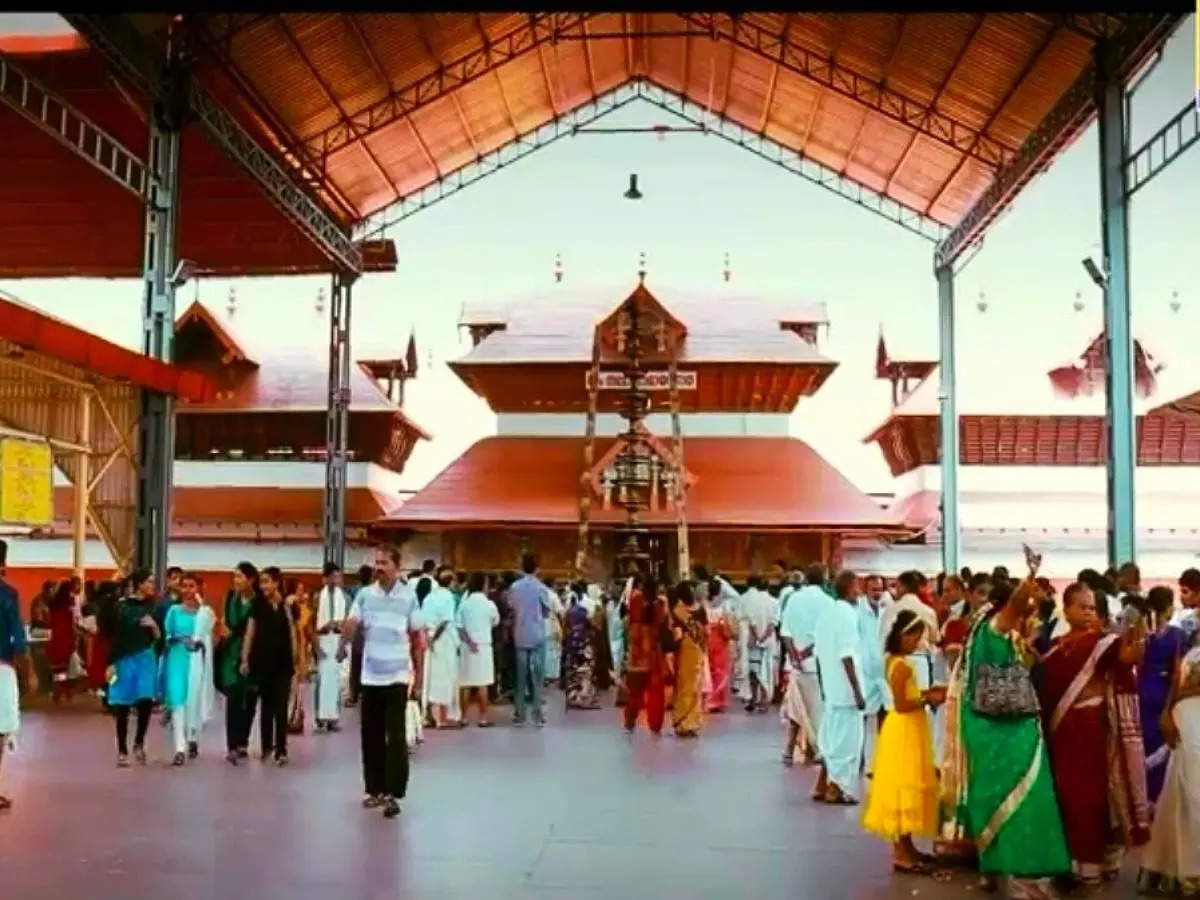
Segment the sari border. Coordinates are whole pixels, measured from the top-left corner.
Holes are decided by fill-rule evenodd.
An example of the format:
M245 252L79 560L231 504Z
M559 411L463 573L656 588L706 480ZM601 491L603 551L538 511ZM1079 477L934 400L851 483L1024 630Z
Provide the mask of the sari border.
M1089 657L1071 682L1059 701L1051 717L1049 728L1052 735L1057 729L1074 705L1079 695L1091 680L1094 674L1096 666L1100 658L1120 636L1110 633L1099 638Z
M977 839L978 850L981 855L992 843L1005 823L1009 820L1028 796L1040 772L1044 742L1039 727L1039 734L1031 763L1026 772L992 815L984 829L980 833Z

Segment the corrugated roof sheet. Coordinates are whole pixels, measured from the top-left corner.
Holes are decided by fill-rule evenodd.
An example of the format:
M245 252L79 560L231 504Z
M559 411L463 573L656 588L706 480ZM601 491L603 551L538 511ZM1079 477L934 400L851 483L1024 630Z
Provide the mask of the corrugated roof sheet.
M688 520L691 527L706 528L727 527L799 529L807 528L897 530L898 520L867 497L803 441L789 438L695 438L684 440L685 467L698 479L688 494ZM572 437L491 437L478 442L396 512L379 523L381 527L420 528L498 524L565 525L577 522L584 439ZM623 509L605 510L594 500L591 513L595 523L612 525L624 521ZM642 518L651 524L674 525L673 511L647 512ZM595 452L600 459L613 440L597 439Z

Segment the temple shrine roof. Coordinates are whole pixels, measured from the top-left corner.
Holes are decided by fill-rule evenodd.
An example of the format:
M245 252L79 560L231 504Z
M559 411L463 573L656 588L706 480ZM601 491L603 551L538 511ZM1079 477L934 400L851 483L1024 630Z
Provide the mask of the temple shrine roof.
M696 480L688 492L687 520L691 529L751 528L761 530L901 531L899 521L860 491L803 441L790 438L741 437L731 438L691 437L684 442L684 463ZM376 528L429 530L505 526L574 527L579 521L579 488L585 439L581 437L492 437L479 441L395 512L377 522ZM617 527L625 521L623 508L606 509L594 499L591 522L598 527ZM674 511L661 509L644 512L643 519L650 526L674 526ZM601 458L613 439L596 439L596 455Z
M700 290L653 286L649 290L662 307L687 328L680 364L704 362L775 362L831 364L810 344L788 329L796 326L828 325L826 304L791 297L763 296L718 289ZM564 286L504 303L465 307L459 323L465 327L482 326L495 329L456 365L531 362L590 362L594 327L631 293L628 286L575 288Z
M271 328L271 317L280 310L260 309L247 315L247 309L239 308L234 315L215 310L197 299L176 319L177 355L186 348L178 346L185 329L200 326L213 334L220 351L185 354L184 367L208 373L218 387L212 399L179 407L181 412L284 412L325 411L328 405L327 354L327 329L323 316L310 328ZM425 439L430 435L415 423L386 396L361 364L350 368L351 412L391 412L399 414ZM293 304L288 315L304 314ZM396 350L391 355L404 359L404 354ZM386 356L382 353L372 353L373 360Z

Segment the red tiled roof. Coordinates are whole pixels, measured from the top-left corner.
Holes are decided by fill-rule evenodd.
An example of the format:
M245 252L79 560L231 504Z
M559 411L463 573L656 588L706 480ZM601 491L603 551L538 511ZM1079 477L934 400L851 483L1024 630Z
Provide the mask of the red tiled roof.
M793 438L755 437L717 438L697 437L684 440L685 465L698 479L688 495L688 521L692 528L746 527L768 529L899 530L901 523L860 491L804 442ZM501 524L566 525L579 521L579 485L584 441L582 437L493 437L479 441L397 511L376 524L384 527L423 528ZM593 523L613 526L624 521L623 509L606 510L593 501ZM648 524L674 525L674 513L666 509L643 514ZM611 437L596 440L597 457L601 457L612 441Z
M323 516L323 488L237 487L216 486L212 487L176 486L172 490L171 517L174 523L199 523L320 524ZM402 502L400 498L387 495L365 487L347 488L347 521L351 523L368 523L398 509ZM74 511L73 487L59 485L54 492L55 519L69 521Z
M209 384L204 375L179 368L120 346L26 305L10 295L0 292L0 339L26 350L74 367L92 375L119 382L126 382L145 389L176 396L185 401L203 401L209 394Z

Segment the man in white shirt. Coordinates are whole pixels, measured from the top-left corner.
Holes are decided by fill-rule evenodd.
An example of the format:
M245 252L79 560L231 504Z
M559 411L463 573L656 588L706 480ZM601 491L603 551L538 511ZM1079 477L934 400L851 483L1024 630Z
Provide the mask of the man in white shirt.
M428 651L426 655L424 700L436 727L443 728L448 726L448 718L455 719L457 689L459 633L456 621L455 597L450 587L454 577L453 571L444 566L437 574L437 584L426 597L421 607L426 626Z
M1189 645L1195 642L1200 631L1200 569L1190 568L1182 573L1178 581L1180 607L1172 616L1170 624L1180 628L1185 632Z
M815 649L822 682L824 706L818 739L822 762L821 772L814 790L814 798L827 803L849 805L856 805L864 738L864 714L866 703L862 688L862 663L857 611L858 583L854 572L844 571L837 576L834 587L836 599L824 612L816 626Z
M759 576L750 576L748 589L742 597L741 614L747 629L747 660L748 686L746 710L765 712L773 694L774 686L776 635L779 624L779 602L766 591L763 579Z
M878 575L871 575L866 579L864 596L860 598L857 605L862 662L862 685L866 708L864 712L865 719L864 764L867 775L872 775L877 734L883 723L886 686L883 646L878 639L881 618L884 611L884 579Z
M328 562L323 567L324 585L318 595L316 612L317 656L317 667L314 706L317 730L338 731L341 705L341 666L337 659L342 624L348 612L345 594L342 588L342 570L336 563Z
M358 592L344 627L338 653L339 662L345 658L347 647L360 627L365 633L361 682L361 721L363 766L366 795L363 804L368 810L382 807L385 818L398 817L408 782L408 751L405 733L407 704L411 684L420 684L420 664L414 665L412 647L420 651L424 620L415 594L399 576L399 550L381 547L375 554L375 581Z
M783 640L788 666L788 686L781 709L781 715L789 725L789 736L783 759L785 764L792 764L796 742L801 742L806 764L817 760L817 744L823 705L820 678L814 653L814 636L817 622L833 601L824 588L825 568L818 564L809 567L804 575L805 584L791 593L781 617L780 635Z

